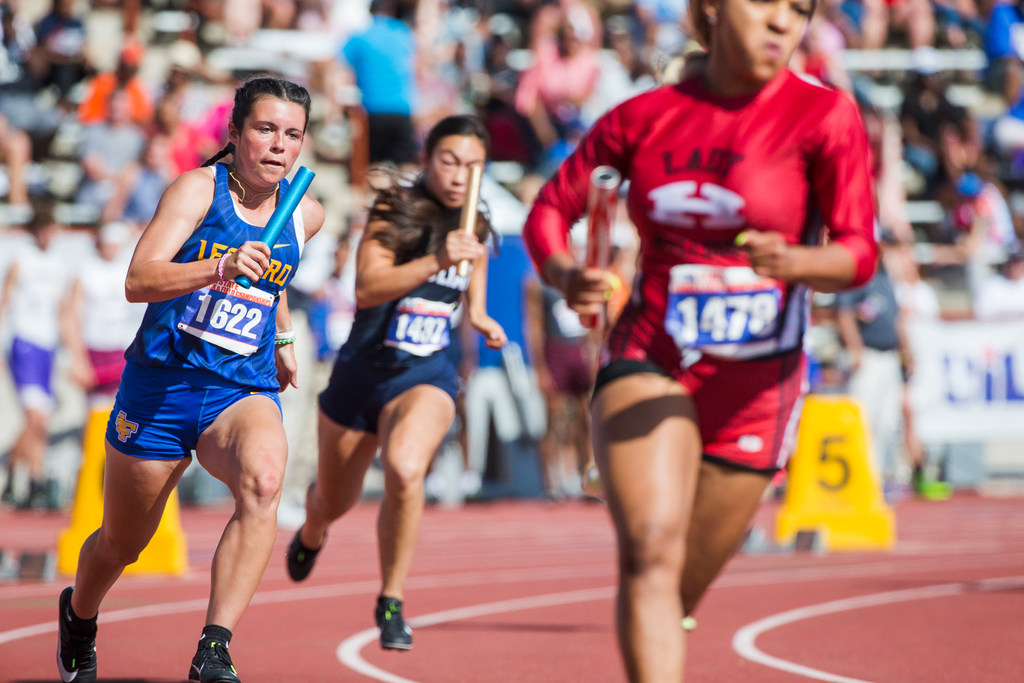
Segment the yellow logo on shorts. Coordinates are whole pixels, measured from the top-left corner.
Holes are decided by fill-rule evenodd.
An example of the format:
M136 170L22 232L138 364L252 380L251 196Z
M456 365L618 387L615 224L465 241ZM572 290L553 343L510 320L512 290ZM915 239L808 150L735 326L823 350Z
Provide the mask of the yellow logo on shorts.
M137 431L139 426L137 422L128 421L124 411L123 410L118 413L115 423L116 428L121 442L127 442L130 437Z

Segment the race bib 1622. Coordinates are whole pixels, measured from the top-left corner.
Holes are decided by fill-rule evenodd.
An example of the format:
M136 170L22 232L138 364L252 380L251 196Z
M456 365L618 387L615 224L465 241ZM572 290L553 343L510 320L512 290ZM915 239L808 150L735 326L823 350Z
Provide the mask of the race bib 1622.
M191 294L184 312L177 325L179 330L232 352L249 356L257 350L270 317L274 301L273 295L253 287L246 289L230 281L224 281L196 291Z

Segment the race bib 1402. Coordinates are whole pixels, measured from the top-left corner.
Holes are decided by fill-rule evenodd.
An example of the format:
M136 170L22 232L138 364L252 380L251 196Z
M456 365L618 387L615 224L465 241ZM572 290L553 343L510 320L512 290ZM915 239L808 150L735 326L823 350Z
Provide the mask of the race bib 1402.
M773 346L782 302L782 293L776 281L759 276L749 267L723 267L698 264L677 265L671 270L665 328L680 349L698 349L714 355L726 357L749 357Z
M271 315L274 299L273 295L253 287L246 289L230 281L224 281L196 291L191 294L184 312L177 325L178 329L229 351L243 355L250 355L257 350Z

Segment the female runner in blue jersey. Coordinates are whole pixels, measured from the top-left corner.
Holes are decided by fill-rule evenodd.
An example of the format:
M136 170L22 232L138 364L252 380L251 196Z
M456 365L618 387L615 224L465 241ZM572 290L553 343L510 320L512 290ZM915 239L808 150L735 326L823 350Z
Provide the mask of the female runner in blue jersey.
M474 116L453 116L440 121L429 133L425 143L423 172L412 184L396 180L377 195L357 255L356 295L357 310L350 336L339 354L327 389L320 396L318 473L306 499L306 520L289 546L287 563L290 576L297 581L307 577L331 523L351 509L360 497L364 476L380 445L385 491L377 525L382 584L375 615L384 649L411 649L413 637L402 616L403 586L409 570L424 506L424 479L430 462L455 416L456 370L445 350L449 343L453 317L465 291L467 321L484 336L486 345L497 350L507 341L503 328L485 313L487 252L483 243L490 231L489 221L478 213L475 235L457 229L471 167L485 164L488 137L482 123ZM469 276L458 276L458 263L468 259L473 266Z
M197 681L239 681L227 650L232 632L249 604L267 564L276 536L276 513L288 450L277 393L297 383L291 324L284 290L297 265L303 244L319 230L325 217L321 204L304 196L273 246L256 241L288 186L287 177L302 147L311 101L305 88L277 78L253 78L238 89L228 129L230 144L204 167L185 172L168 187L132 258L125 287L128 300L149 303L144 319L126 355L127 364L108 425L102 526L82 544L75 583L60 595L58 667L63 681L96 681L96 617L103 598L127 565L135 561L155 532L169 496L195 453L201 465L231 489L236 508L222 535L212 562L212 583L205 625L188 677ZM242 274L254 285L245 290L232 282ZM232 162L209 165L230 153Z

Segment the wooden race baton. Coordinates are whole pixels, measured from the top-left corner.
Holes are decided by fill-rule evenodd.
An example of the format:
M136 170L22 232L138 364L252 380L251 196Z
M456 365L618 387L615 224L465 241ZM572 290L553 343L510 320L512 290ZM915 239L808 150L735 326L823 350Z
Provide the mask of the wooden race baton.
M590 178L590 185L587 204L588 226L586 267L606 269L610 266L611 246L611 228L614 223L619 187L621 183L621 174L612 166L599 166L592 171ZM580 315L580 321L586 327L592 329L599 326L602 315Z
M479 200L482 172L482 166L470 166L469 170L467 190L460 217L460 231L469 234L474 234ZM464 259L459 262L457 274L461 277L465 277L468 273L470 263L468 259Z

